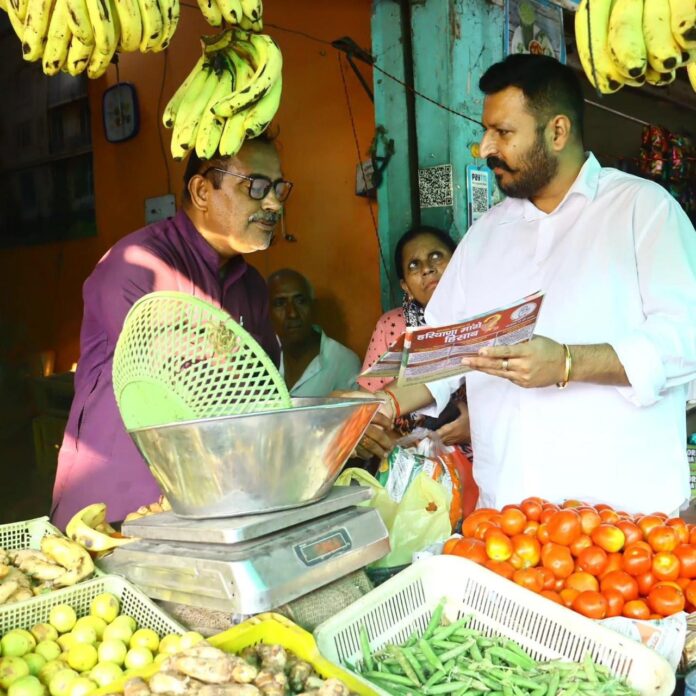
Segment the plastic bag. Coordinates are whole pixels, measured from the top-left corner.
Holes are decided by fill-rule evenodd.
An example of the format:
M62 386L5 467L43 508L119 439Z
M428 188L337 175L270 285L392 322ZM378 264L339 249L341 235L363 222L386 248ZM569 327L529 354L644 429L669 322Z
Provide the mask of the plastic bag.
M336 485L349 485L352 480L370 486L375 493L372 499L367 504L377 508L389 532L391 550L389 554L371 566L380 568L409 564L414 553L448 537L451 532L449 513L449 495L443 486L422 472L414 477L399 503L393 501L379 481L363 470L350 468L344 471L336 481Z

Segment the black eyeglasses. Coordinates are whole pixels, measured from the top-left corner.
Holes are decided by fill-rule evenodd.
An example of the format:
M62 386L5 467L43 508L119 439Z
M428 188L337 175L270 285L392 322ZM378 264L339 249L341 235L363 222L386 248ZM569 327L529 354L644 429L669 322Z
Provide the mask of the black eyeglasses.
M248 193L250 197L255 200L262 200L266 198L272 188L276 197L279 202L284 202L289 196L293 186L293 183L283 179L278 179L272 182L268 177L261 175L243 175L232 172L216 167L210 167L201 174L205 177L209 171L214 170L224 174L231 175L250 182Z

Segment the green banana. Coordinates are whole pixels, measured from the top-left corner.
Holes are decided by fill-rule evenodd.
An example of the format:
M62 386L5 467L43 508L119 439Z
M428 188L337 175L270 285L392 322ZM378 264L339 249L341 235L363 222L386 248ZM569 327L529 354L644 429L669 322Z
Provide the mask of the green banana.
M42 60L43 73L50 76L56 75L61 69L67 58L68 50L72 36L68 22L68 9L67 0L56 0L49 26L46 44L44 48Z
M178 26L180 15L180 0L172 0L168 8L169 30L162 45L162 50L167 47L170 43Z
M253 22L261 19L263 15L263 5L262 0L240 0L241 8L245 16L249 18Z
M203 88L212 69L209 63L204 60L200 60L201 67L193 70L196 71L185 90L181 99L180 99L170 126L165 121L165 126L170 127L176 127L178 122L180 125L187 117L188 112L199 97Z
M615 0L611 10L609 24L608 44L611 57L617 68L624 75L634 79L644 74L647 64L647 52L643 35L642 19L643 15L643 0Z
M591 84L602 93L606 94L615 92L622 88L627 79L618 70L612 61L607 44L608 28L611 5L611 0L591 0L591 10L587 0L581 0L575 18L575 34L577 47L582 66L587 77ZM591 22L591 29L592 45L590 46L590 32L587 22Z
M158 4L159 13L162 19L162 30L159 39L155 42L153 42L151 49L152 52L159 52L165 49L168 45L169 39L172 34L172 28L173 6L174 0L158 0L157 4Z
M223 20L222 13L217 1L218 0L197 0L199 8L204 17L209 24L214 27L221 27Z
M218 0L220 9L223 17L227 23L234 25L238 25L243 15L241 0Z
M88 46L94 44L95 40L89 13L85 0L67 0L68 11L68 24L72 34L83 44Z
M244 126L245 118L245 112L242 111L226 119L221 136L219 147L219 152L222 157L235 156L245 141L245 130Z
M169 101L163 113L162 121L165 128L173 128L174 121L180 105L193 80L197 76L204 66L206 58L202 56L198 60L194 67L184 81L179 87Z
M252 21L251 27L251 31L258 32L256 33L261 33L263 30L264 25L262 19L260 19L253 22Z
M218 34L201 36L201 40L205 54L215 53L226 49L231 44L234 39L234 35L232 31L228 29Z
M136 0L115 0L115 6L118 17L121 30L119 42L119 50L126 52L133 52L138 50L142 39L142 33L143 29L139 6Z
M282 93L282 78L280 75L267 94L254 105L244 112L246 116L244 123L245 134L246 138L254 138L261 134L268 126L278 110Z
M234 78L232 72L224 69L216 88L205 107L197 131L195 146L197 155L203 159L211 159L217 151L224 126L225 119L217 116L212 112L212 107L217 101L225 96L232 90Z
M270 36L263 34L252 34L246 36L253 47L257 58L254 74L249 84L245 87L236 86L235 90L228 98L217 103L215 107L215 113L221 116L228 117L256 102L268 92L282 71L282 55L278 47Z
M140 44L141 53L150 51L161 42L164 28L164 24L157 0L138 0L143 28L142 38Z
M72 76L80 75L86 68L92 53L94 49L94 45L87 45L82 43L74 34L71 39L66 61L63 70Z
M669 0L644 0L643 29L647 51L648 61L655 72L662 73L670 72L688 60L688 53L682 51L672 35L670 20L670 7Z
M219 83L220 78L214 70L210 70L207 75L206 80L197 98L191 104L182 119L178 114L174 127L172 135L172 141L176 142L179 147L187 151L195 147L198 128L204 111L217 87Z
M252 20L245 15L242 15L239 22L239 25L242 30L249 32L253 31L253 26L254 24Z
M696 2L693 0L669 0L671 29L674 38L681 48L686 49L691 49L696 48Z
M673 82L676 77L676 71L674 70L666 72L660 72L656 71L649 65L646 69L646 73L645 75L647 83L654 86L664 86Z
M23 58L28 61L35 61L42 56L44 45L48 31L49 23L53 6L53 0L29 0L27 7L22 44L22 50Z

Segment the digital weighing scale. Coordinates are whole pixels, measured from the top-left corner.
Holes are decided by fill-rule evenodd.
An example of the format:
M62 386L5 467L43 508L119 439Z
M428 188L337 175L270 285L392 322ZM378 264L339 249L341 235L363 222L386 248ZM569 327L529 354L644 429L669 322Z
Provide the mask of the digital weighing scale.
M168 512L145 517L124 523L121 533L139 538L132 543L117 548L98 563L107 572L120 574L136 584L152 598L211 609L243 614L254 614L278 607L378 560L389 552L388 532L376 509L356 506L371 497L371 490L361 487L334 487L325 499L309 505L271 513L218 519L185 519Z

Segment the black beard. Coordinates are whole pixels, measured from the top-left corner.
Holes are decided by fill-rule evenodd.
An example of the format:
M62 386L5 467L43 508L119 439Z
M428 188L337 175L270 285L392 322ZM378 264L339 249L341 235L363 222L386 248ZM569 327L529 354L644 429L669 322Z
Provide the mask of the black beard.
M500 176L496 176L496 180L501 191L507 196L514 198L528 199L533 197L553 179L558 169L558 161L548 152L542 134L538 133L537 138L527 155L523 157L524 163L516 172L515 178L506 184L502 184Z

